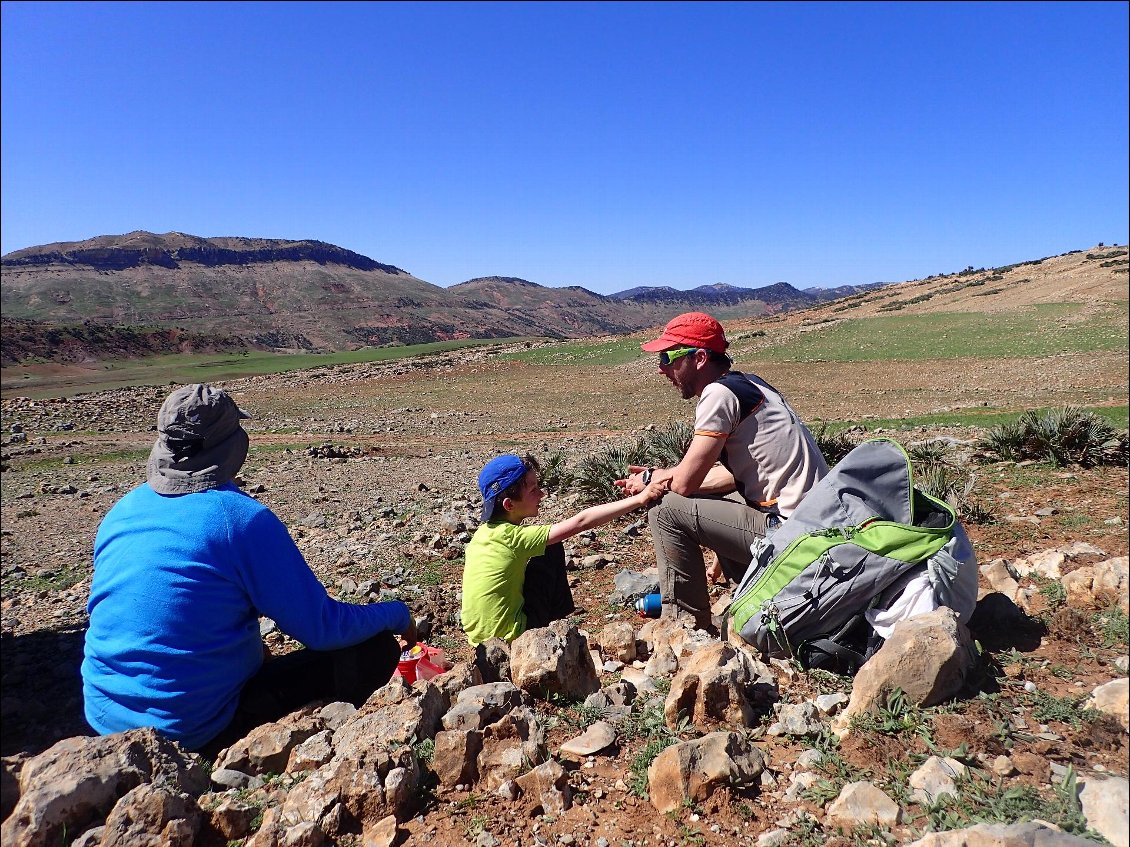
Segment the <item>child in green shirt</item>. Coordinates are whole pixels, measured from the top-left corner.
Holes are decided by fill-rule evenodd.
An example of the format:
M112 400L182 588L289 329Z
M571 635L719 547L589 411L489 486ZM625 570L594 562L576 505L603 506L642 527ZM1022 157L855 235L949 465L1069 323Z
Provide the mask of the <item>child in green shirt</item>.
M489 461L477 479L484 501L480 526L467 546L462 587L461 623L472 647L494 636L510 642L527 629L544 626L575 611L565 569L564 549L561 542L585 530L605 524L661 497L666 488L661 482L652 483L635 495L588 508L561 522L550 525L522 525L523 520L536 517L545 494L539 483L539 467L534 457L506 454Z

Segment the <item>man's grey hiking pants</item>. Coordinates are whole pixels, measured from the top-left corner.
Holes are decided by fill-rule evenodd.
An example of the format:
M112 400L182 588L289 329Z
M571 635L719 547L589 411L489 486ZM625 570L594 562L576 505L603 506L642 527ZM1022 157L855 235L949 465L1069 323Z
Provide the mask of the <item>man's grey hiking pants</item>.
M750 544L767 533L770 523L779 520L777 516L749 507L736 493L722 497L698 496L688 498L670 491L647 513L656 553L664 617L691 616L698 628L713 632L707 581L702 546L716 552L723 572L730 582L737 583L744 575L751 561Z

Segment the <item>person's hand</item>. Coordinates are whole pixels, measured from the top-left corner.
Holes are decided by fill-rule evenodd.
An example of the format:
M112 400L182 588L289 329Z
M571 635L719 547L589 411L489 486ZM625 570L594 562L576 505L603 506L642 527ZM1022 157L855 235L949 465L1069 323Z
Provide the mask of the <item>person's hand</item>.
M708 584L719 584L727 581L717 556L706 565L706 576Z
M400 634L400 638L402 645L402 651L410 649L417 643L418 639L417 629L415 620L410 618L409 626Z
M632 465L628 467L628 476L622 479L615 480L614 485L622 490L624 496L632 496L638 494L644 490L643 473L646 469L646 467Z
M658 500L668 491L668 482L653 481L641 490L640 496L642 500L641 505L645 505Z

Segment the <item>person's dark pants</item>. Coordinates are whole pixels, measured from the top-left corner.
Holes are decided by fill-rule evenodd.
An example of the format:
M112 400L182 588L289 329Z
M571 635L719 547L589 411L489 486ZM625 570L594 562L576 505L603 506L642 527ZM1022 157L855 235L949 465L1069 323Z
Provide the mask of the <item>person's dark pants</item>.
M567 617L576 609L568 582L565 564L565 555L563 543L556 543L547 547L543 555L532 558L527 566L523 588L524 608L527 619L527 629L543 627L553 621Z
M394 633L384 632L354 646L330 651L300 650L266 660L260 669L243 687L235 715L227 727L198 751L207 758L214 759L219 752L245 736L257 726L275 721L309 703L316 701L347 701L359 708L376 689L388 683L397 668L401 653L400 642Z

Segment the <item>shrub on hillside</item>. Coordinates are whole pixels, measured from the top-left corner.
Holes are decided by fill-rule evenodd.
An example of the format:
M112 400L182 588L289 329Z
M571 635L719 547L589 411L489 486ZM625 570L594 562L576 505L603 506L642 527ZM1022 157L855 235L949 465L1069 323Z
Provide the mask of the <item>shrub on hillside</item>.
M1126 433L1116 433L1110 423L1089 411L1069 406L1040 413L1027 411L1017 421L1002 424L992 429L979 445L984 451L1002 460L1020 461L1027 460L1049 461L1058 466L1077 464L1083 467L1126 464L1130 452Z
M626 445L614 445L584 457L568 475L568 487L579 495L579 499L585 503L605 502L620 497L620 491L613 484L613 480L624 477L630 465L643 466L672 467L680 461L688 448L693 435L693 428L687 422L677 421L665 427L646 432L633 443Z
M995 522L996 516L991 504L986 504L975 498L976 475L951 461L949 451L944 442L933 439L908 448L907 452L913 466L915 483L917 489L949 504L955 511L959 519L967 524L987 524Z

